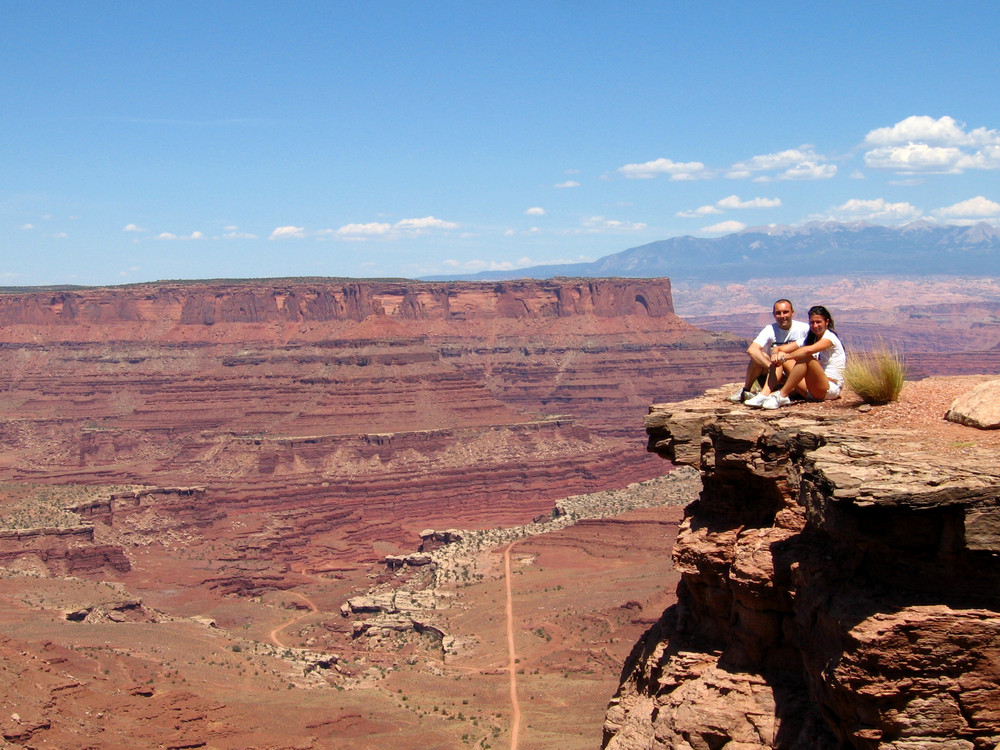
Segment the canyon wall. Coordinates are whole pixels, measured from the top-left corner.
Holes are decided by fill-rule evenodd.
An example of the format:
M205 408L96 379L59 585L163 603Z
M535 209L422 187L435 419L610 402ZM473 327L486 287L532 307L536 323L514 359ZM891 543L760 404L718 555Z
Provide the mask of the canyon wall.
M204 488L200 496L142 495L153 499L145 514L187 518L198 527L187 542L235 545L212 579L257 577L267 582L299 570L381 559L387 545L409 550L423 528L523 523L565 495L618 487L664 473L666 465L637 449L644 437L634 421L650 401L698 392L724 372L741 368L742 344L733 336L706 333L674 316L669 280L569 279L478 284L305 279L234 282L170 282L95 289L22 290L0 296L0 480L27 483ZM241 560L252 555L268 561L268 570L253 570Z
M925 424L908 426L904 404L888 420L838 402L798 406L770 413L729 406L719 390L691 401L653 406L646 420L650 451L700 470L704 486L699 499L687 507L672 558L679 574L678 600L635 647L606 717L604 747L611 749L812 748L993 750L1000 741L1000 478L994 437L942 425L941 414Z

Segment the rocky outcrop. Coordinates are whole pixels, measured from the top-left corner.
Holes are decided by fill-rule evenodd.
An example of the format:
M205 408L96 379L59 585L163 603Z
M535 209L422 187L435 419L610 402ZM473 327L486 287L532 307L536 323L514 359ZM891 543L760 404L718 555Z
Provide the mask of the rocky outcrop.
M971 391L957 398L945 416L947 420L981 429L1000 429L1000 380L991 380L977 386Z
M52 576L102 576L118 574L129 571L132 566L120 546L96 543L92 526L75 526L58 528L40 528L0 531L0 570L47 577Z
M853 409L838 405L801 405L769 414L728 406L721 390L690 402L653 406L646 421L652 451L702 471L701 497L687 508L673 556L682 577L677 601L634 649L605 718L605 748L740 748L859 748L991 750L1000 742L1000 473L994 453L965 444L950 448L929 431L869 430Z

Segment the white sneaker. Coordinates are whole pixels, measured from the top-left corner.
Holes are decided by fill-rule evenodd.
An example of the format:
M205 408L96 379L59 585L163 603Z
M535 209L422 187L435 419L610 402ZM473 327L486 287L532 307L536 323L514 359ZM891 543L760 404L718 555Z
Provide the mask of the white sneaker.
M788 397L782 396L779 391L766 398L761 405L761 409L771 410L775 410L781 407L790 405L792 400Z
M741 388L741 389L732 394L728 396L726 400L732 403L737 404L742 403L749 396L748 392Z
M762 404L771 396L759 393L744 401L744 405L754 408L760 408Z

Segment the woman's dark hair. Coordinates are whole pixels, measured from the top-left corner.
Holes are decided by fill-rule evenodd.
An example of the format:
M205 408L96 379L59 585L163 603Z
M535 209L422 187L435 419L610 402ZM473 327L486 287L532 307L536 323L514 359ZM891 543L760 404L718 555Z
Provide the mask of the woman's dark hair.
M824 306L818 305L809 308L807 316L809 319L814 315L818 315L826 320L828 329L836 334L834 326L834 321L831 314ZM811 330L810 330L803 345L809 345L816 342L817 338Z

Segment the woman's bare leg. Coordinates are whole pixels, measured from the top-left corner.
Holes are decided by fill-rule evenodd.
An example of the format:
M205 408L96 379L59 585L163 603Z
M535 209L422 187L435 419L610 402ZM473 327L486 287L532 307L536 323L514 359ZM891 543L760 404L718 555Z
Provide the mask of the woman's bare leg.
M808 368L804 380L805 387L809 395L816 400L823 400L829 389L830 382L819 362L815 358L808 361Z
M821 365L817 360L810 358L809 360L797 362L789 369L787 377L779 392L781 396L788 397L794 391L805 397L811 397L817 400L823 400L829 388L829 381Z
M802 395L806 395L807 392L805 386L802 382L806 376L810 362L815 362L815 360L811 359L806 361L790 361L785 364L787 374L779 392L781 396L786 397L790 396L792 392L798 392Z

